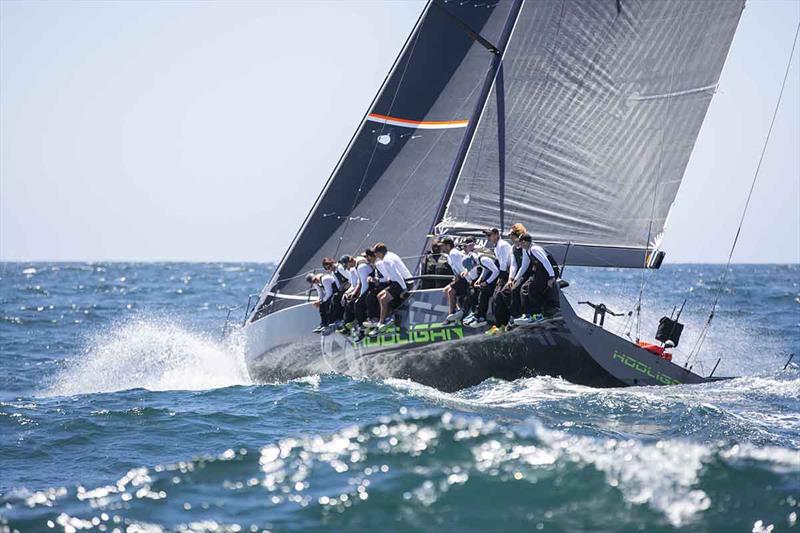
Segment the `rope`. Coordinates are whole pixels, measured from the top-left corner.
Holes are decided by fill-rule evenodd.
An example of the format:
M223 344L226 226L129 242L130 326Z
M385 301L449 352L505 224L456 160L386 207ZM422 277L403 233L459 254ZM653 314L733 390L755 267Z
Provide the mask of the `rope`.
M790 70L800 31L800 23L798 23L794 37L792 47L786 68L777 102L775 106L770 124L760 155L747 198L729 254L726 265L707 320L684 366L692 369L690 362L698 355L707 336L708 330L715 314L716 307L726 283L732 259L741 231L759 173L774 126Z

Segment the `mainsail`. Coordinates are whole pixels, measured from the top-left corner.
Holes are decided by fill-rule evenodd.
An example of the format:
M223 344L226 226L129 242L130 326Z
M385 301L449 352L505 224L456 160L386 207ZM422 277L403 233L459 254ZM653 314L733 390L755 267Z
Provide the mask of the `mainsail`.
M447 199L444 192L460 167L454 163L465 152L499 63L500 52L506 43L521 5L521 0L477 1L436 0L428 3L385 82L305 222L262 295L253 321L276 309L295 303L290 299L274 299L273 294L298 295L308 290L305 273L320 268L322 257L358 253L377 241L384 241L411 266L416 265L431 229L437 222Z
M547 243L558 259L571 264L641 267L652 259L718 80L745 0L540 0L524 2L494 86L440 229L453 232L523 222L538 242Z

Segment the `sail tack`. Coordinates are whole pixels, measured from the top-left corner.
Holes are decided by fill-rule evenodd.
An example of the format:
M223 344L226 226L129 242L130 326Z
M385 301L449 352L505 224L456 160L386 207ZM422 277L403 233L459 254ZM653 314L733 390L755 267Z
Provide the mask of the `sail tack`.
M643 266L657 246L719 77L744 5L744 0L538 0L525 2L504 57L503 65L478 127L442 225L449 230L504 225L522 221L537 241L556 244L550 248L569 263L606 266Z
M260 318L275 306L290 305L288 300L276 303L269 300L268 293L299 294L308 289L304 273L320 268L322 257L358 253L379 240L386 242L395 253L405 258L411 270L416 265L444 198L445 186L454 174L454 162L470 131L469 124L476 119L485 102L481 87L496 67L496 53L485 46L485 42L500 43L506 40L511 28L509 18L519 12L519 0L469 2L437 0L426 6L397 61L347 149L265 291L254 319Z

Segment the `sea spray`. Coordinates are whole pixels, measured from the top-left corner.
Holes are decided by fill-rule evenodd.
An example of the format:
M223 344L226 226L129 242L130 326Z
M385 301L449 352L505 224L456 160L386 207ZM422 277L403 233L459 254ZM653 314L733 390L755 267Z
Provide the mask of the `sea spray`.
M115 325L92 337L84 354L66 363L66 367L59 373L45 395L69 395L118 391L139 388L156 391L175 390L199 390L251 384L244 361L240 340L236 332L221 341L205 334L190 331L178 324L161 319L136 318Z

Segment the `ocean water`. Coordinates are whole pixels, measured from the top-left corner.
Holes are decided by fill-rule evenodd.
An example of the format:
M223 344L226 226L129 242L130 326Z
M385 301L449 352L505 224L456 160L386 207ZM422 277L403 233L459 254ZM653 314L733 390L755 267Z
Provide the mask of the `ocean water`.
M741 377L708 385L596 390L547 376L509 382L493 381L450 395L411 382L358 380L336 375L311 376L286 383L253 383L246 372L237 328L243 309L232 310L228 336L221 333L229 307L241 304L267 280L272 266L257 264L2 263L0 271L0 531L292 531L296 530L577 531L783 531L800 530L800 372L794 363L782 371L790 352L800 353L800 265L734 265L717 314L693 369L706 374L721 359L715 374ZM674 359L683 364L705 321L722 272L719 265L667 265L657 272L567 268L570 299L604 302L615 312L633 309L642 282L645 286L639 332L644 339L653 335L659 318L687 299L683 317L687 329ZM607 328L636 336L637 320L608 317Z

